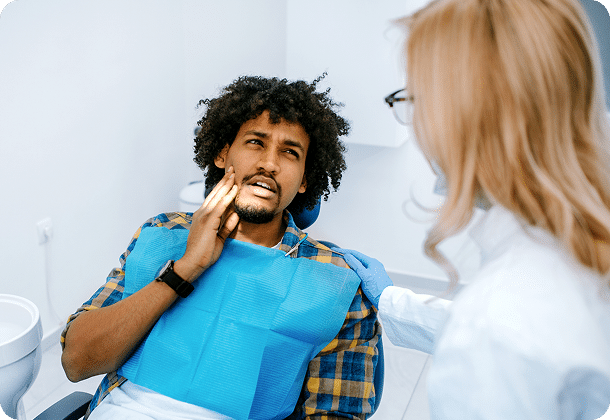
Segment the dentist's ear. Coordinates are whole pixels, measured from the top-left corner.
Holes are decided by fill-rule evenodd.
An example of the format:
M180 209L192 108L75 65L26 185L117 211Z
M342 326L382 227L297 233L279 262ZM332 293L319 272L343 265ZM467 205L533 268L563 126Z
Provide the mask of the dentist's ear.
M227 144L226 144L218 155L214 160L215 165L219 168L224 169L229 169L227 168L226 167L226 160L228 152L230 148L231 147Z

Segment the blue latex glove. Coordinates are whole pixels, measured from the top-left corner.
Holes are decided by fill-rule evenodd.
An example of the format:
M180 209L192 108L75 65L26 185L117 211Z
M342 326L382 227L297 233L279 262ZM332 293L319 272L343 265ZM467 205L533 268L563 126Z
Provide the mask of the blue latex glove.
M345 260L361 279L361 286L364 293L374 306L378 308L380 296L385 288L394 284L387 274L382 263L375 259L353 250L338 248L331 248L335 251L344 255Z

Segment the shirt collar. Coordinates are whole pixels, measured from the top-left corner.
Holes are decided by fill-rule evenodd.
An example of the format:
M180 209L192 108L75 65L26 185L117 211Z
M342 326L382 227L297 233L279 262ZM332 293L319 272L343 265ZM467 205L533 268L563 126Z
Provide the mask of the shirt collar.
M283 236L279 249L284 252L288 252L297 246L298 243L306 237L306 233L305 233L298 228L295 223L292 216L288 210L284 210L283 218L287 226L286 230ZM297 252L293 252L290 256L297 257Z

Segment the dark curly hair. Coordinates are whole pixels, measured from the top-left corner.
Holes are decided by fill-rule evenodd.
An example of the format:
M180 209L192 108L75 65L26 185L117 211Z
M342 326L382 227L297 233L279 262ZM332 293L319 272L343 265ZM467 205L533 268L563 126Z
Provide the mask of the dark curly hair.
M335 102L328 96L330 88L323 92L316 92L316 85L327 74L324 74L311 83L274 78L267 78L256 76L242 76L223 89L219 98L201 100L198 104L207 106L207 111L198 123L200 128L195 139L195 156L194 160L206 175L206 188L210 189L224 176L224 170L215 166L214 160L225 146L232 144L239 130L244 123L259 116L265 111L269 111L270 121L275 124L283 121L300 124L308 135L310 140L305 167L307 186L306 191L297 195L287 209L295 214L307 209L313 209L322 195L327 201L331 185L334 191L338 189L343 172L346 168L344 157L345 147L339 137L349 133L349 123L336 113L334 109L343 105Z

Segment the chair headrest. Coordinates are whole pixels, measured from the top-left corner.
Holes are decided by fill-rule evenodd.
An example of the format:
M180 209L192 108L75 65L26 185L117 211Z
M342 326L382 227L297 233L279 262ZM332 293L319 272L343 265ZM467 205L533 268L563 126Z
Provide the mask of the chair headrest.
M319 199L315 207L311 210L305 209L301 212L296 214L292 214L295 223L299 229L303 230L307 228L313 224L317 219L319 215L321 203L321 199Z

